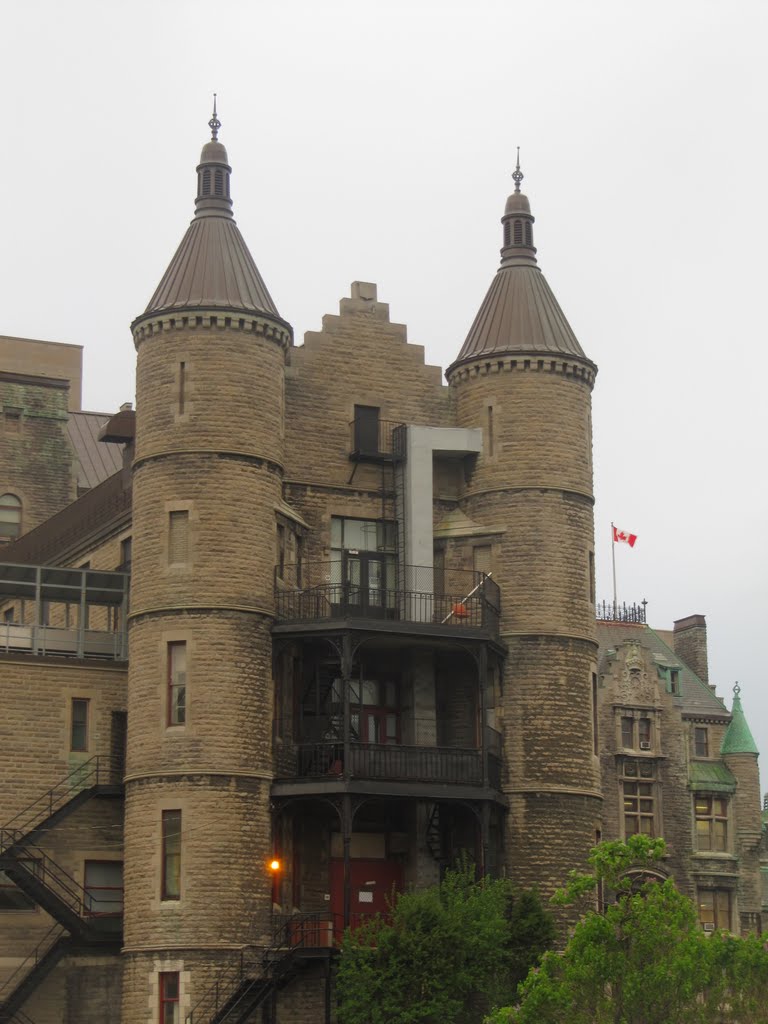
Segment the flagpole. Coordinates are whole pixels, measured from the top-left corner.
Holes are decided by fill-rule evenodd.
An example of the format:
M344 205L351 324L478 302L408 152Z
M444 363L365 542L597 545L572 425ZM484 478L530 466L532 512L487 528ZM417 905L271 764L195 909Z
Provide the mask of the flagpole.
M611 522L612 554L613 585L614 599L613 605L614 615L614 619L616 619L617 613L617 591L616 574L615 551L615 528L613 522Z

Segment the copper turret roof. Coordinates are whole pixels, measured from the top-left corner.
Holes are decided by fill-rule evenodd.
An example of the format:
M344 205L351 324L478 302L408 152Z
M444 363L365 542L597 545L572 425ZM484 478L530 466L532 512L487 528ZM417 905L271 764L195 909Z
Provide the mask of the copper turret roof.
M503 218L503 246L501 250L501 264L471 327L458 357L448 370L448 375L461 364L480 358L513 354L570 356L586 360L586 356L546 280L538 267L533 239L533 218L528 198L519 190L523 175L520 169L518 149L517 167L512 176L515 182L515 191L508 197Z
M214 112L209 124L212 133L211 140L204 145L197 171L198 184L195 216L142 316L191 308L222 309L279 315L272 299L233 217L230 190L231 171L225 147L218 140L219 121L214 98Z

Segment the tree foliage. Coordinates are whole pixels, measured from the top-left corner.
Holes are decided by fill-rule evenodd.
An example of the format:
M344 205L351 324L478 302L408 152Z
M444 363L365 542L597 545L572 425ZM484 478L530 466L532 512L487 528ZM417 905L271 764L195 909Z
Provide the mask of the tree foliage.
M563 903L581 900L601 884L614 890L617 899L600 913L590 910L576 926L563 953L548 952L520 987L518 1005L499 1010L489 1018L489 1024L698 1024L704 1022L755 1024L768 1021L768 954L765 937L738 938L723 931L708 935L701 930L692 901L678 891L672 881L639 881L631 872L651 868L664 854L664 841L636 835L625 843L604 843L592 850L590 875L573 873L555 901Z
M534 893L517 893L507 880L475 879L473 868L447 872L440 886L394 896L390 914L344 935L338 969L339 1019L342 1024L467 1024L481 1020L486 1009L512 999L518 983L554 939L554 925Z

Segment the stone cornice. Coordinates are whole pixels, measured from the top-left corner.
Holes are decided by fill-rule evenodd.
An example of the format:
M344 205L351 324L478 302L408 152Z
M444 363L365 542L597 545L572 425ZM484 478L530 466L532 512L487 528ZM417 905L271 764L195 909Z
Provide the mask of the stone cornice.
M593 388L597 371L596 365L586 358L582 359L576 356L567 356L533 351L531 352L516 352L514 356L507 355L471 357L461 363L454 364L447 372L448 384L454 387L477 378L503 372L542 372L564 377L586 385L590 390Z
M143 608L132 611L128 617L128 621L132 622L139 618L145 618L179 614L183 615L191 612L218 613L233 613L258 616L273 619L275 615L274 610L258 605L245 606L224 604L223 605L208 603L197 604L185 603L181 605L166 605Z
M293 332L289 324L278 317L255 314L251 311L201 309L199 310L169 310L149 313L136 319L131 326L135 344L137 348L141 342L160 335L166 335L176 331L237 330L262 336L274 341L286 351L293 343Z

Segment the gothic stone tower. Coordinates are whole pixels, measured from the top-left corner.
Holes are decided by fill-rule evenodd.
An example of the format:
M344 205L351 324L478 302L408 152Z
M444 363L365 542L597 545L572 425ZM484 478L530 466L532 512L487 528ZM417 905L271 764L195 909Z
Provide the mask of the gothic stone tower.
M134 533L130 631L129 722L126 787L124 1024L145 1024L152 1007L167 1001L183 1019L211 982L213 971L246 942L259 943L269 927L270 890L265 867L271 849L269 808L272 702L271 669L272 576L275 559L275 508L282 496L284 365L293 332L280 317L231 214L229 165L214 109L211 141L204 145L199 166L195 216L145 312L131 325L138 355L136 449L134 467Z
M497 533L493 568L502 593L502 637L508 647L502 693L503 726L507 772L504 787L509 803L504 849L507 872L524 885L539 885L545 893L562 882L569 869L582 865L600 830L601 802L595 732L596 651L594 588L594 539L591 446L591 393L597 368L584 353L537 264L529 200L519 191L522 178L518 163L515 192L508 198L504 215L501 264L457 358L447 371L460 426L484 428L483 449L466 484L462 507L467 516Z

